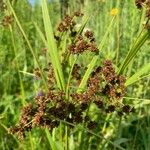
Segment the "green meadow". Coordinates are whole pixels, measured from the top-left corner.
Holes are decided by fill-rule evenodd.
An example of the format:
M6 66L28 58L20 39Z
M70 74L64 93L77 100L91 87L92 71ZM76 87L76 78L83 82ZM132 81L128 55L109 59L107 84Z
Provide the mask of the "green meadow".
M149 0L110 0L41 0L40 4L38 0L32 5L26 0L1 0L0 3L0 150L150 150L150 20L150 4Z

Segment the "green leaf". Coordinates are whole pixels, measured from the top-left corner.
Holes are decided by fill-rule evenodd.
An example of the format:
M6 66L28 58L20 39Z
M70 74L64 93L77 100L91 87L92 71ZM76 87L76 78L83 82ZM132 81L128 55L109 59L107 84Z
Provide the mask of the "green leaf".
M150 71L150 63L146 64L143 68L139 69L136 73L129 78L127 80L125 84L127 86L128 86L134 83L139 80L142 75L145 74ZM142 78L143 78L143 77L142 76Z
M45 0L43 0L42 3L42 8L43 18L45 31L46 35L48 50L49 53L51 58L52 66L53 66L56 79L58 87L62 90L65 90L64 76L63 74L61 65L59 55L57 49L57 48L54 37L52 26L49 14L48 9L47 1Z
M139 35L139 36L131 48L128 52L128 53L125 58L119 69L118 74L119 74L123 73L126 68L127 68L129 64L133 59L136 55L140 49L149 37L150 35L148 30L144 31L144 33Z
M11 5L12 4L8 1L10 0L7 0L7 3L9 8L13 15L17 25L18 26L20 31L21 31L21 33L23 36L28 46L30 51L31 51L31 53L33 56L38 67L41 74L42 79L44 83L45 88L48 90L48 86L43 72L40 65L38 58L35 53L33 49L27 36L18 18L15 12L15 11Z
M84 75L78 88L77 92L81 92L85 87L87 83L87 81L89 77L93 70L93 68L94 68L99 57L100 56L94 56L90 63L89 62L88 68ZM101 52L102 49L107 39L107 37L112 28L115 17L113 17L110 23L104 36L98 47L100 52Z
M57 150L56 144L55 143L52 139L51 135L47 127L45 130L47 139L48 139L50 145L52 150Z
M87 69L85 74L84 75L78 88L77 92L81 92L83 90L87 83L87 81L90 75L93 70L93 68L94 68L99 56L94 56L92 60L88 66L88 69Z
M125 143L129 141L129 139L125 138L119 138L121 139L116 139L118 140L114 141L114 144L119 145L123 143Z

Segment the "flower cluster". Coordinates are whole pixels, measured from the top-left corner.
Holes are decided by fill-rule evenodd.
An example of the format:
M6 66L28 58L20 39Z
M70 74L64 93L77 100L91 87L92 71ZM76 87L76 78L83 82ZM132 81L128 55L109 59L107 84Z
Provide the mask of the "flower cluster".
M13 16L11 15L8 15L4 16L4 18L2 20L1 24L5 27L7 27L13 23Z
M96 48L95 39L92 31L87 30L84 34L85 35L81 35L81 34L76 37L74 36L76 36L77 32L75 28L76 23L77 24L75 19L77 18L75 17L82 17L83 15L83 13L79 12L75 12L72 16L66 15L63 20L64 21L60 22L57 28L58 31L60 32L64 32L69 30L70 31L70 35L76 38L72 41L75 41L70 45L68 49L72 52L70 53L81 53L86 50L96 51L98 50L97 46ZM55 39L58 39L59 37L55 35Z
M33 102L23 107L21 116L18 124L14 127L10 128L10 133L17 133L21 137L25 137L25 132L30 130L35 127L48 128L50 131L54 128L59 126L60 121L66 122L71 127L80 123L84 123L88 129L93 129L97 127L98 122L90 117L89 110L91 104L98 108L99 112L105 113L109 113L116 112L120 116L128 114L135 110L130 105L126 105L121 101L125 93L125 77L117 74L114 68L111 60L104 60L100 66L96 66L92 72L87 82L87 86L80 92L75 91L74 87L78 87L82 79L83 73L88 68L80 64L75 64L72 71L72 76L70 84L71 84L68 92L61 91L56 87L55 82L54 71L51 64L46 68L43 69L47 78L48 92L41 91L35 97ZM81 54L87 50L98 53L98 48L96 47L95 40L93 32L86 30L86 32L82 33L74 38L76 39L71 42L73 42L69 47L70 53L75 54ZM67 16L59 26L58 29L61 32L67 31L73 24L73 20L71 17ZM37 79L41 78L40 70L36 68L34 71L35 76ZM82 16L82 14L78 12L73 15L78 16Z
M86 112L88 111L89 107L92 103L96 105L100 110L106 113L111 113L115 111L117 112L119 116L133 112L134 108L128 105L124 105L121 101L122 98L125 93L125 88L124 84L125 82L125 78L116 74L111 61L106 59L101 67L96 67L92 73L88 81L86 89L81 93L77 93L72 90L68 99L65 94L65 93L54 88L49 88L49 91L46 93L40 91L34 99L34 101L32 104L30 103L22 109L21 117L19 123L14 127L10 128L11 133L17 133L20 137L24 137L26 131L30 131L32 128L37 127L45 128L47 127L50 131L54 128L59 126L59 122L62 120L75 125L85 122L88 129L93 129L97 127L97 122L92 120ZM82 69L82 65L75 64L72 74L74 80L80 80L81 76L81 72L73 73L78 69ZM49 82L50 78L54 79L53 75L53 71L51 67L48 69L43 69L48 72L47 77L48 75L48 83L52 85L52 81ZM37 68L35 72L38 77L40 77L40 75ZM74 127L71 124L70 127Z
M56 30L60 32L56 32L54 37L58 43L57 43L59 48L62 45L59 45L61 40L63 40L63 35L66 35L66 34L61 34L67 31L67 35L68 36L67 41L67 49L62 55L63 60L65 60L67 59L70 54L81 54L84 52L88 51L92 52L96 54L98 54L99 50L95 41L94 35L92 31L89 29L83 30L81 25L78 22L78 17L82 17L84 14L80 12L76 12L72 15L66 15L63 20L64 21L60 22ZM62 62L64 63L66 61Z
M95 38L93 36L93 32L88 30L83 34L85 35L79 35L72 44L69 45L68 48L71 54L80 54L86 51L88 51L95 52L97 55L98 51L99 51L95 42Z
M13 15L11 14L6 14L5 10L6 11L7 10L7 6L6 3L2 0L0 2L0 10L3 15L2 20L0 22L1 25L5 27L9 27L7 26L12 25L13 21Z
M110 13L112 16L116 16L118 13L118 9L117 8L113 8Z
M135 0L135 3L138 9L141 9L143 4L146 0Z
M102 69L102 73L107 84L105 85L104 92L108 94L106 95L108 95L110 99L121 99L125 93L125 87L124 85L125 81L125 77L123 76L117 76L117 74L116 74L114 69L112 65L112 62L110 60L106 60L104 63L104 67Z
M83 13L79 12L75 12L72 16L66 15L63 21L59 23L57 30L60 32L64 32L70 30L68 29L72 30L72 29L76 24L76 22L74 20L75 17L79 17L83 16Z

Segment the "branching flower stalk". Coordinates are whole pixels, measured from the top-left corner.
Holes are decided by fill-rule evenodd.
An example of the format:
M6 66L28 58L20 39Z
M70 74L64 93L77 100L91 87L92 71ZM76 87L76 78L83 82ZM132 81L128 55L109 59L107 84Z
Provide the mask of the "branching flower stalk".
M90 75L88 79L87 84L83 90L79 92L70 87L78 87L82 79L83 72L88 68L82 64L80 64L75 62L72 69L71 73L69 76L71 85L67 85L71 88L68 89L69 94L66 98L66 93L62 90L55 86L56 79L55 79L53 66L51 64L46 68L41 71L46 75L46 80L48 87L48 92L40 91L36 97L34 98L33 102L23 107L21 117L18 124L10 129L11 133L17 133L20 137L24 137L26 132L31 130L35 127L47 128L51 131L56 127L58 127L60 123L57 119L63 120L71 124L77 125L83 123L84 123L86 128L92 130L98 127L98 121L91 119L89 113L89 109L90 105L93 105L99 109L100 113L109 114L115 112L119 115L117 116L121 116L131 113L129 112L134 112L134 108L130 106L123 103L122 99L126 91L125 84L126 80L124 76L117 74L114 68L111 60L103 60L103 62L100 66L96 66ZM88 29L84 32L81 32L80 35L73 34L75 22L72 23L72 16L66 16L63 22L61 22L57 28L59 32L68 32L69 38L73 40L67 42L67 51L73 56L80 57L78 56L83 55L86 53L92 53L96 56L99 51L96 44L93 32ZM34 71L35 76L41 79L41 72L37 67ZM84 14L77 12L73 14L76 17L80 17ZM58 35L59 41L64 40ZM64 64L63 69L65 72L66 67ZM56 43L59 43L56 38ZM72 128L72 126L69 127Z
M10 129L10 132L14 134L15 133L21 137L25 137L27 131L31 131L35 127L46 128L51 131L60 125L60 120L66 122L69 128L72 128L82 123L87 130L93 130L98 127L98 120L94 120L90 116L89 108L90 110L90 105L92 105L98 109L100 114L110 114L115 112L119 116L125 116L136 110L128 104L125 104L122 99L126 93L126 88L125 84L126 80L125 76L122 75L122 73L149 36L149 32L147 32L138 40L136 42L129 52L125 60L118 73L116 71L111 60L104 60L101 64L92 66L85 66L81 64L76 61L78 57L83 55L86 53L92 53L94 57L99 55L99 49L97 46L94 34L91 30L82 31L80 33L75 30L75 25L76 27L78 17L82 17L83 13L79 12L75 12L72 16L67 15L57 27L57 31L54 36L57 49L60 45L63 40L63 35L67 35L68 39L66 42L67 47L62 56L66 62L64 64L63 60L57 67L62 67L63 73L66 73L65 81L68 81L66 87L61 88L60 86L56 86L57 78L55 74L55 70L54 66L51 62L48 67L40 71L39 68L34 69L34 73L36 77L41 78L42 76L41 72L43 72L46 77L46 82L48 90L49 91L41 90L31 103L23 107L21 116L18 124ZM142 7L144 2L146 3L147 9L146 17L150 18L149 17L148 13L150 5L149 6L149 1L135 1L138 8ZM85 88L80 89L80 84L84 81L83 74L89 70L89 74L85 77L86 83L83 87ZM68 54L75 58L72 65L69 64L68 59L65 59ZM105 123L102 131L103 133L105 129ZM94 68L91 73L90 67ZM113 13L117 13L115 9ZM70 68L68 72L66 68ZM94 112L91 113L94 115Z

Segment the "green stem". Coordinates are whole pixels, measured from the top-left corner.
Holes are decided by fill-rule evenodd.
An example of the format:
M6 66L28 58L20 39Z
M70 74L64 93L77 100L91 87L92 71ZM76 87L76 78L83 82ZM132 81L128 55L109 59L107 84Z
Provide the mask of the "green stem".
M19 64L17 58L16 61L16 66L19 78L20 85L21 89L22 101L22 105L25 105L26 101L25 103L25 93L24 86L22 80L21 75L19 71ZM13 47L15 57L16 59L17 54L16 50L16 46L14 45L16 45L14 36L12 28L12 26L9 26L10 32L11 32L11 36Z

